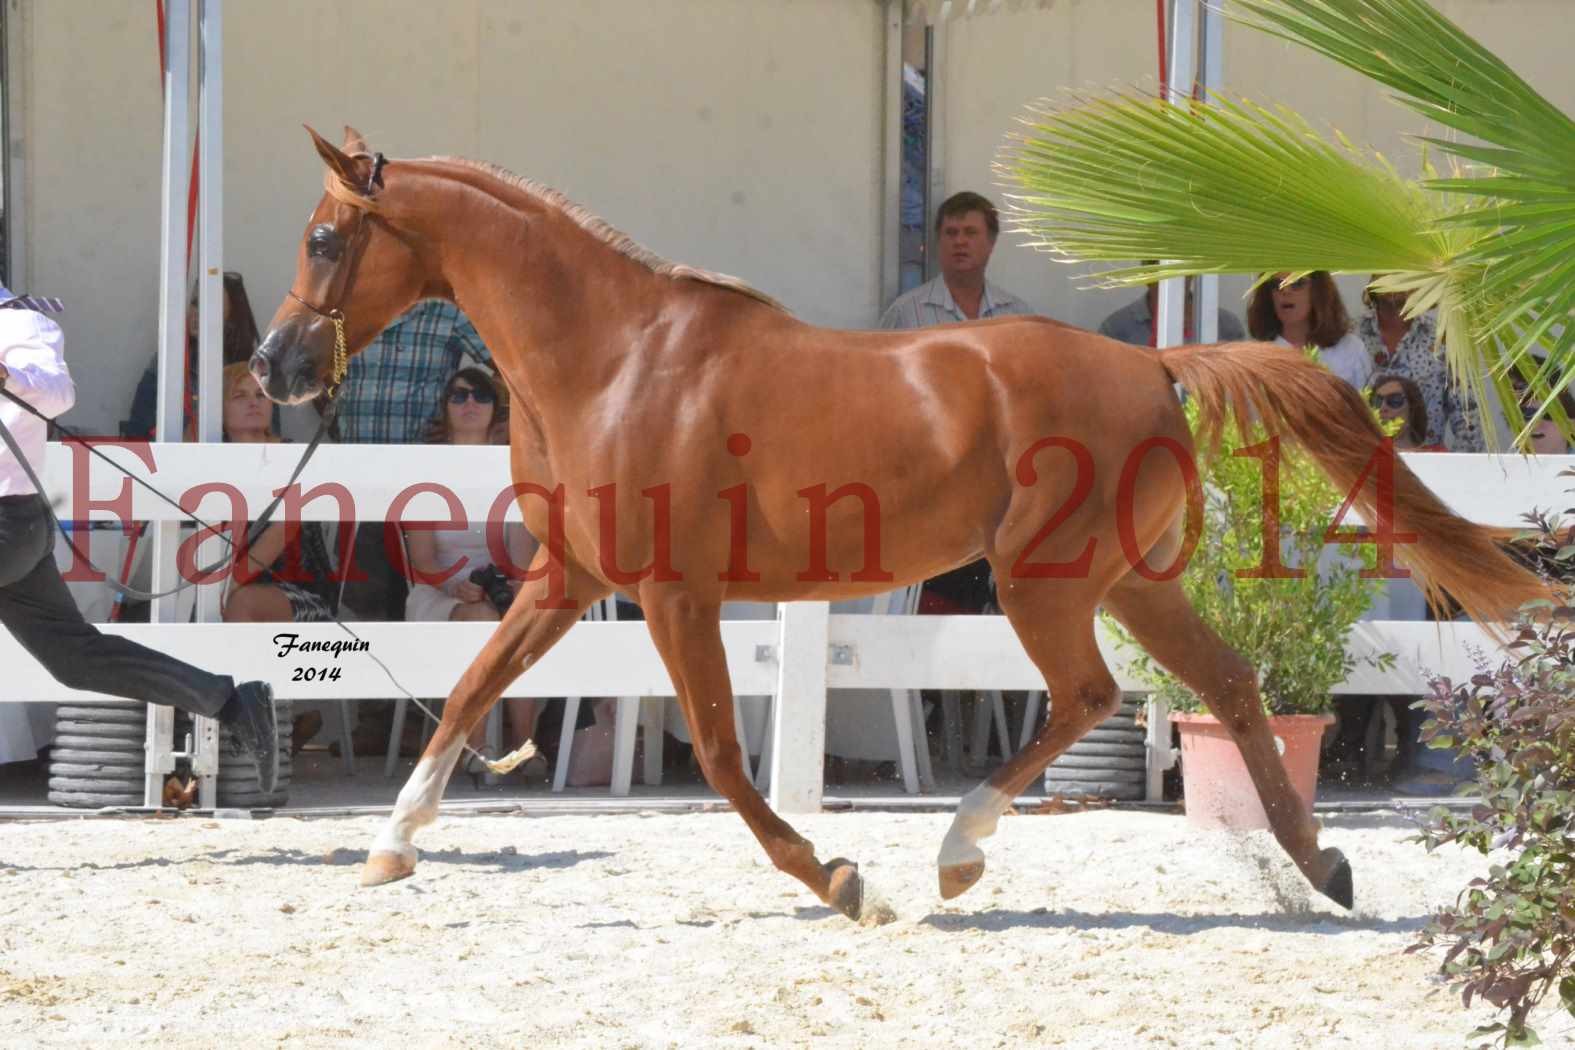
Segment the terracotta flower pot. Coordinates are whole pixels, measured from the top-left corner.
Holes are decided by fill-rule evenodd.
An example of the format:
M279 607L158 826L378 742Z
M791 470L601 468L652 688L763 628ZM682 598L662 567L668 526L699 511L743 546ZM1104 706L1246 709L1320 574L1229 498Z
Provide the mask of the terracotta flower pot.
M1238 830L1269 829L1270 825L1240 752L1226 728L1214 716L1176 713L1170 716L1180 731L1185 810L1188 820L1196 826ZM1321 740L1326 727L1335 722L1332 714L1271 716L1268 720L1295 792L1310 812L1316 794Z

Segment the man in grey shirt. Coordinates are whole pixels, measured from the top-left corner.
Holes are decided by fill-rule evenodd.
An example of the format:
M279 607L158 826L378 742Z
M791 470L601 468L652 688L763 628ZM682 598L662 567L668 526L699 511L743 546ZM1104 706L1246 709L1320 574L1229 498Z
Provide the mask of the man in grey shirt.
M887 329L912 329L968 320L1034 313L1019 297L985 280L985 272L999 232L997 210L990 200L976 193L965 191L950 196L938 209L936 223L940 276L905 293L893 301L881 318L880 327Z
M1024 302L1011 293L985 280L985 271L999 232L997 210L991 201L976 193L964 191L947 198L937 211L936 226L941 275L897 297L885 312L879 325L886 329L914 329L955 322L1034 313ZM990 569L987 562L981 559L926 582L921 596L920 611L940 613L978 613L991 601Z
M1151 284L1146 288L1144 296L1110 314L1100 325L1099 334L1133 345L1155 347L1158 297L1158 284ZM1234 315L1221 308L1218 313L1218 342L1245 340L1246 336L1242 325ZM1188 344L1198 341L1194 329L1194 278L1188 278L1186 286L1185 331L1183 342Z

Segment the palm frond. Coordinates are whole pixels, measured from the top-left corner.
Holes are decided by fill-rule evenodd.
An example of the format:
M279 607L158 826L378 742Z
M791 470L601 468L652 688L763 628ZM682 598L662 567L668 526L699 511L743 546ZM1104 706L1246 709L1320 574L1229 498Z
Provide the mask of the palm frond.
M1324 269L1339 272L1438 272L1476 232L1440 229L1443 199L1402 178L1380 158L1323 138L1296 114L1220 97L1211 105L1178 107L1136 94L1116 94L1032 107L1023 133L1011 136L995 168L1012 189L1011 226L1062 260L1109 261L1161 258L1163 266L1133 266L1104 273L1106 283L1136 283L1179 274Z
M1575 381L1575 132L1575 121L1535 90L1509 66L1423 0L1232 0L1229 12L1239 22L1313 50L1394 90L1399 103L1472 141L1434 137L1422 139L1480 170L1427 183L1433 190L1479 201L1484 207L1459 210L1445 219L1445 225L1486 232L1459 261L1481 269L1480 298L1495 307L1485 315L1481 338L1498 348L1486 361L1450 360L1468 372L1489 366L1495 387L1508 392L1508 372L1519 372L1564 426L1555 398Z

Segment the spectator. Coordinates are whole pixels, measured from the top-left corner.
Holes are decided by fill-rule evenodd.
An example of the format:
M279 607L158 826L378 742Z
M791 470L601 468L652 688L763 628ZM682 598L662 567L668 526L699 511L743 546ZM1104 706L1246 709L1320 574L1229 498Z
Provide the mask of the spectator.
M1466 452L1483 452L1484 439L1475 407L1460 398L1452 382L1438 342L1436 323L1429 312L1408 320L1401 315L1406 295L1399 293L1378 293L1369 286L1362 294L1366 309L1357 324L1357 331L1375 368L1385 373L1408 379L1417 386L1430 426L1422 445Z
M1571 447L1548 414L1539 414L1540 405L1535 397L1529 394L1525 382L1516 378L1514 384L1522 414L1523 422L1537 424L1523 443L1523 450L1529 454L1542 455L1565 455L1570 453ZM1567 418L1575 421L1575 399L1567 389L1559 393L1558 401Z
M334 561L322 521L271 523L248 548L244 562L238 554L220 611L224 622L329 622L336 617L340 582L335 579ZM270 419L274 407L251 374L245 361L226 365L223 377L223 441L245 443L273 443L281 441L272 431ZM297 712L292 725L292 751L299 752L321 727L324 719L316 709ZM231 522L228 533L239 543L250 533L251 522Z
M938 209L936 220L940 276L897 297L880 318L881 329L916 329L938 324L1033 313L1017 296L986 280L986 269L999 233L998 213L992 202L977 193L965 191L950 196Z
M443 529L430 525L406 526L405 538L413 581L405 606L406 621L498 621L507 605L523 583L516 573L497 569L487 536L494 523L482 521L463 529ZM507 419L503 385L481 369L470 367L459 369L443 387L437 413L439 444L478 445L497 443L498 425ZM536 728L539 700L511 699L504 702L512 731L511 751L531 739ZM529 565L538 545L522 525L500 522L509 558L521 573ZM470 578L476 570L498 572L504 581L503 590L485 588ZM521 768L527 777L545 775L546 761L539 755ZM486 743L484 723L471 732L470 745L478 749ZM467 772L479 777L481 770L467 765Z
M227 270L223 280L224 339L223 362L225 366L248 361L260 342L259 330L240 273ZM134 394L129 417L123 427L124 437L150 440L155 438L158 386L157 357L155 353ZM186 377L183 398L184 432L188 440L195 437L198 347L198 300L194 290L187 313ZM277 424L277 407L270 408L273 421Z
M349 360L348 372L337 394L336 429L340 442L367 444L416 444L432 439L433 406L440 401L448 382L468 356L481 364L492 368L492 356L467 318L450 302L434 299L420 301L384 329L373 343ZM344 603L366 617L399 620L406 602L406 581L388 560L386 552L392 539L382 522L363 523L357 531L353 563L357 569L345 591ZM506 440L506 430L496 440Z
M1134 345L1157 347L1158 283L1151 283L1146 287L1144 295L1107 316L1098 329L1101 335ZM1218 310L1217 339L1222 342L1244 340L1246 335L1239 320L1230 312L1222 308ZM1188 277L1185 286L1184 331L1183 344L1192 344L1196 339L1193 320L1195 315L1194 295L1196 279ZM1145 263L1151 266L1154 261L1150 260Z
M914 329L953 322L1032 313L1028 306L1011 293L987 281L985 274L999 231L998 213L992 202L978 193L963 191L948 198L939 208L935 219L941 275L901 295L887 308L879 324L884 329ZM992 597L988 563L981 559L927 582L922 593L920 611L936 613L981 612Z
M345 443L412 444L427 441L429 424L433 422L432 408L467 355L495 372L491 355L468 319L453 304L442 300L422 300L390 324L365 350L350 359L348 371L337 396L339 440Z
M1282 272L1266 279L1254 290L1248 308L1248 329L1253 339L1272 342L1299 349L1311 345L1317 348L1319 362L1360 391L1366 386L1372 371L1372 362L1359 338L1352 332L1349 318L1332 277L1327 271L1315 271L1290 282L1286 282L1287 274Z
M242 563L240 553L222 609L225 622L330 622L336 615L338 589L331 556L320 521L270 523L252 542ZM224 437L227 442L278 442L269 425L270 403L243 361L226 366L224 373ZM246 537L249 523L231 523L231 536Z
M1325 750L1325 767L1331 779L1348 780L1358 776L1376 777L1384 751L1379 718L1387 707L1396 725L1397 757L1388 775L1415 787L1418 720L1409 708L1413 698L1383 695L1341 694L1334 697L1337 726L1333 739ZM1372 379L1369 401L1386 430L1398 422L1393 438L1397 451L1444 451L1442 446L1427 446L1427 411L1415 382L1400 375L1384 374ZM1423 620L1427 618L1426 597L1410 578L1387 578L1361 619L1366 620ZM1332 546L1325 548L1319 563L1321 572L1336 565L1359 570L1363 560ZM1367 753L1370 745L1376 747L1375 753Z
M1394 436L1395 447L1400 450L1445 451L1444 445L1429 442L1428 412L1417 383L1407 377L1395 374L1383 374L1372 379L1370 402L1383 424L1390 424L1396 420L1404 421Z

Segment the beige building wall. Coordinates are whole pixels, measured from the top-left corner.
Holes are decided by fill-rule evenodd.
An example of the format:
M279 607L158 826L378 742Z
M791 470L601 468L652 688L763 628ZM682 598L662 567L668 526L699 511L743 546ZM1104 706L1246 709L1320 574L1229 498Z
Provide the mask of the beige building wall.
M300 124L309 123L336 141L348 122L390 156L454 154L488 160L554 186L663 256L739 275L819 324L861 326L878 312L882 22L879 6L867 0L680 0L562 3L444 0L441 18L426 0L380 0L378 4L233 0L225 6L225 266L242 272L262 327L285 296L305 218L321 193L321 165ZM22 128L29 228L24 264L31 289L68 298L67 333L80 402L67 421L106 433L127 413L135 384L155 351L161 114L153 4L145 0L22 0L27 118Z
M263 326L287 288L304 219L319 193L320 166L299 124L336 136L348 121L390 156L452 153L490 160L556 187L665 256L743 276L817 324L872 325L879 311L882 168L883 32L879 0L586 0L576 3L445 0L440 19L424 0L380 0L378 4L232 0L226 6L226 267L242 271ZM26 201L21 264L30 290L68 298L67 332L81 397L69 420L97 432L112 432L155 348L161 121L153 5L145 0L6 0L23 117L11 131ZM1068 87L1153 83L1155 47L1152 0L1060 0L1053 9L956 21L946 27L942 137L946 187L996 193L990 162L1026 102ZM1225 79L1231 88L1255 98L1286 102L1409 165L1414 151L1399 136L1424 126L1361 79L1260 35L1228 29ZM1511 62L1557 103L1575 112L1575 72L1566 55L1567 0L1440 0L1439 7ZM1126 296L1078 290L1077 271L1003 240L991 275L1054 316L1091 327Z

